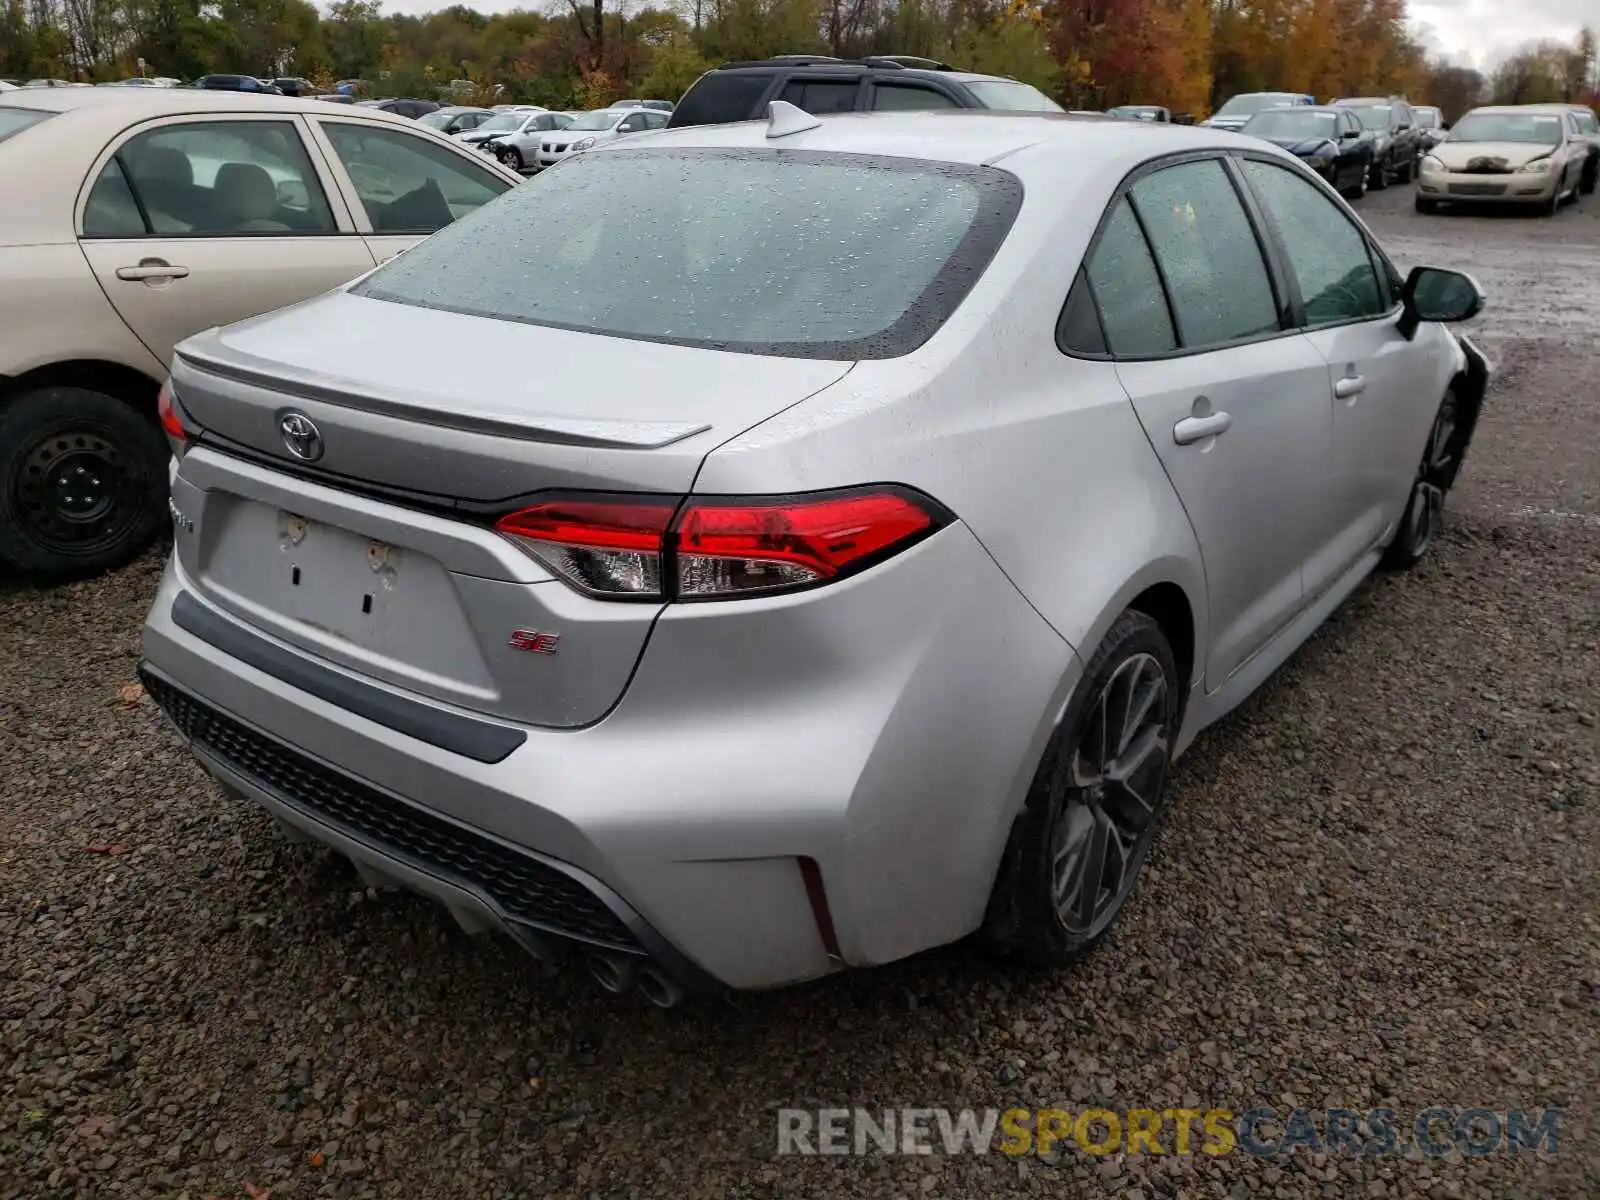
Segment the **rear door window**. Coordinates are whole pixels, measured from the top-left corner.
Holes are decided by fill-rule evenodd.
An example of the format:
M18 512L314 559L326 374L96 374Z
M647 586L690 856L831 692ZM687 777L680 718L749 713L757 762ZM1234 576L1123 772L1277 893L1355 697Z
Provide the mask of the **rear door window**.
M885 83L880 82L875 85L872 106L873 111L911 111L949 109L958 107L955 101L941 92L928 87L913 84Z
M159 237L330 234L336 232L335 221L298 129L291 122L261 121L207 122L180 122L138 134L120 147L92 188L85 216L85 236L129 236L127 207L119 201L125 188L129 188L149 233Z
M1249 219L1221 161L1204 159L1163 168L1137 181L1130 193L1170 296L1183 348L1205 348L1265 335L1280 329L1280 317L1266 262Z
M808 80L801 78L790 80L783 88L778 98L792 104L813 115L820 115L854 111L860 86L858 79L838 80Z
M1108 352L1123 358L1162 354L1176 349L1177 342L1160 277L1149 246L1126 197L1117 202L1088 261L1086 274L1099 313Z
M772 75L764 72L730 72L712 71L703 76L689 89L672 114L670 124L675 127L744 121L762 116L755 110L772 84Z

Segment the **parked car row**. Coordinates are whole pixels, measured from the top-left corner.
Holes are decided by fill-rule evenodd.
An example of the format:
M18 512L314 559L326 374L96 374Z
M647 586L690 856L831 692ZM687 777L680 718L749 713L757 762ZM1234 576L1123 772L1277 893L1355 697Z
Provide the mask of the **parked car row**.
M1294 154L1351 199L1396 183L1417 183L1415 205L1419 212L1435 212L1442 204L1501 203L1536 205L1550 213L1594 190L1600 171L1600 125L1592 108L1574 104L1492 106L1472 110L1450 129L1438 107L1410 105L1403 97L1343 97L1324 105L1312 104L1309 96L1291 93L1260 93L1232 98L1206 125L1268 140Z

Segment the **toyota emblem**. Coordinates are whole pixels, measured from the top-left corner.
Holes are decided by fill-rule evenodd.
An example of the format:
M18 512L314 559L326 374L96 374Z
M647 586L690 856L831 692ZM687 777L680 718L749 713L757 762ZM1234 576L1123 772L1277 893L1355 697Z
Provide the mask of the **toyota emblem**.
M291 410L281 414L278 424L284 446L293 457L305 462L314 462L321 458L324 452L324 444L320 431L313 421L303 413Z

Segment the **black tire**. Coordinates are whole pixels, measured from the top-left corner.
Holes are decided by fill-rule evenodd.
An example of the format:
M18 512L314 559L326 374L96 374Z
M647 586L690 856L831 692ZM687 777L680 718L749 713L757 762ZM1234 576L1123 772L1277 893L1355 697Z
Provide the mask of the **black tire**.
M525 167L524 161L518 148L509 146L502 149L499 154L500 161L505 165L520 173Z
M1596 191L1597 180L1600 176L1600 157L1591 156L1586 162L1580 178L1580 193L1584 195L1592 194Z
M1437 200L1417 195L1414 199L1415 210L1419 213L1426 214L1433 214L1438 212L1439 205Z
M1562 205L1561 194L1558 184L1549 200L1541 204L1537 210L1539 215L1552 218L1557 215Z
M1457 397L1452 387L1446 391L1430 429L1406 506L1393 539L1385 550L1380 566L1390 570L1409 570L1424 558L1435 540L1441 525L1446 494L1454 479L1460 452Z
M1369 183L1370 189L1376 191L1385 190L1389 185L1389 168L1380 160L1375 160Z
M1362 166L1357 182L1345 189L1343 193L1347 199L1354 200L1363 199L1367 192L1369 183L1367 166Z
M1094 654L1046 750L1024 808L1013 827L989 904L983 935L993 947L1016 958L1043 966L1062 965L1083 956L1104 938L1135 887L1163 808L1168 764L1182 709L1183 687L1170 646L1155 621L1143 613L1126 611L1118 618ZM1139 747L1149 746L1151 756L1130 777L1138 786L1125 789L1105 767L1116 758L1099 750L1106 712L1120 709L1125 732L1133 708L1141 711L1131 738L1116 735L1127 762ZM1089 871L1098 851L1093 903L1084 907ZM1105 886L1105 872L1114 856L1121 863L1115 888ZM1077 780L1096 773L1100 782L1084 787Z
M1397 183L1409 183L1413 180L1415 172L1415 160L1408 157L1403 168L1397 169L1396 176Z
M84 388L56 387L30 392L0 403L0 563L25 573L49 578L73 578L98 574L127 562L154 541L167 519L167 469L171 451L156 424L117 398Z

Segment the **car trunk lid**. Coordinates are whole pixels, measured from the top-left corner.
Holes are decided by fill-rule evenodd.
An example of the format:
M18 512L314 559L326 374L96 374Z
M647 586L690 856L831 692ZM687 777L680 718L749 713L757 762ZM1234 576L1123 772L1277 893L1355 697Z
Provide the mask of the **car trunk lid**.
M179 562L200 596L256 630L350 671L463 708L532 724L570 726L596 721L620 698L660 605L592 599L555 577L493 529L494 518L550 491L605 490L680 496L689 491L705 455L719 443L842 378L850 363L737 354L627 340L439 312L337 294L184 342L174 362L173 382L179 409L197 432L174 486ZM284 421L300 417L314 430L315 445L284 437Z

